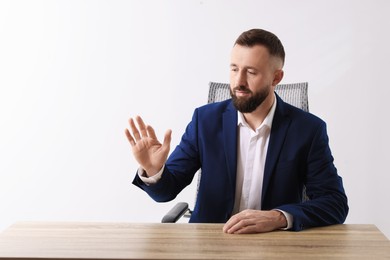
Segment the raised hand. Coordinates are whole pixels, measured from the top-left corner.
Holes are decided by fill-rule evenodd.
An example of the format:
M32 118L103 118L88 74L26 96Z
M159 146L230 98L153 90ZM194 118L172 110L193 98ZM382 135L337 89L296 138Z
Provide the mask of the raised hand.
M146 172L149 177L154 175L161 170L167 159L170 148L171 136L171 130L167 130L164 137L163 144L160 143L157 138L154 129L150 126L144 123L141 117L137 116L135 119L138 125L138 129L136 126L133 119L131 117L129 120L130 127L132 134L130 133L129 129L125 129L125 133L131 145L133 154L135 158L140 165Z

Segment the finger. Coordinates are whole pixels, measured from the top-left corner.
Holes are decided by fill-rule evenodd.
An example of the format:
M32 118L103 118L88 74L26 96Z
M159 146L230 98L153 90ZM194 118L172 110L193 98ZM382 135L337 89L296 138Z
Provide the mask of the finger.
M146 128L147 131L150 138L151 137L152 139L156 139L157 141L157 137L153 128L149 125L147 125Z
M142 137L146 137L148 136L147 133L146 126L141 117L140 116L136 116L136 120L139 127L140 133L141 131L141 135Z
M236 231L232 233L237 234L251 234L261 232L257 230L257 226L255 225L248 225L236 230Z
M246 220L240 220L231 227L229 228L231 229L228 229L227 233L233 234L246 227L248 224Z
M234 233L238 231L240 229L250 224L250 219L253 219L253 212L255 212L256 211L246 209L248 210L246 210L242 211L232 216L226 223L223 228L223 231L226 233Z
M163 145L162 144L162 149L170 151L168 150L170 149L171 137L172 132L169 128L169 130L167 130L164 136Z
M240 220L237 216L238 215L235 215L231 217L225 224L223 228L223 232L227 233L231 233L229 232L232 228L232 227L236 225Z
M125 129L125 134L128 140L132 147L133 146L135 145L135 142L128 129Z
M139 132L136 126L135 125L134 121L131 117L129 120L129 124L132 132L135 139L135 141L137 141L141 139L140 136Z

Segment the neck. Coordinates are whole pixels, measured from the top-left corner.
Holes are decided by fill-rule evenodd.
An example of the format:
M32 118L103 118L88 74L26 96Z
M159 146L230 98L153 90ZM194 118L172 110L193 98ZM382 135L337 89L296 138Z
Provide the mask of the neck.
M271 109L273 104L275 100L275 95L271 93L264 101L261 105L256 108L257 109L250 113L243 113L243 115L246 121L250 127L254 130L256 129L261 125Z

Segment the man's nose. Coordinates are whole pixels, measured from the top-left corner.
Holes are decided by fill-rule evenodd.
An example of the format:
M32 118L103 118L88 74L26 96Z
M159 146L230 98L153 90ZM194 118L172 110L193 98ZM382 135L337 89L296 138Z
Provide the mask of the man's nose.
M246 83L246 74L242 72L238 73L237 74L235 80L236 87L237 86L244 86L248 85Z

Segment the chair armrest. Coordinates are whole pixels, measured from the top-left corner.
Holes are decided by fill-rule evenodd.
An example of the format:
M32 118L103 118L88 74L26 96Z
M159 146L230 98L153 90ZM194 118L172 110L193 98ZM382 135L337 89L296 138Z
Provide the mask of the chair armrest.
M174 223L178 221L185 213L189 208L189 207L188 203L183 202L179 202L163 217L161 223Z

